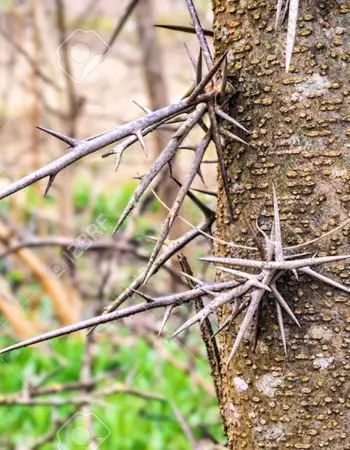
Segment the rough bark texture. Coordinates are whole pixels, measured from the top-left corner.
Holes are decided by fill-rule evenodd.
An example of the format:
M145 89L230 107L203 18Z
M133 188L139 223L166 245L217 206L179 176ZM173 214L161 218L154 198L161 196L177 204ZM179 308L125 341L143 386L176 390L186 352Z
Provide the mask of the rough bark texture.
M230 103L230 113L252 130L251 143L255 146L247 148L236 144L225 146L225 161L230 177L230 187L236 222L229 225L220 179L218 209L217 236L226 241L254 245L247 221L254 225L258 218L261 227L269 231L272 217L271 189L274 182L278 193L284 243L288 245L306 241L333 229L349 217L350 193L350 8L348 2L305 0L300 2L298 30L290 74L285 73L285 25L278 31L274 30L276 0L213 0L214 16L215 48L218 56L227 48L231 81L237 91ZM274 309L266 302L262 313L263 323L261 338L254 354L250 352L247 339L229 366L225 364L235 336L234 328L221 334L220 343L223 366L219 383L221 387L221 410L229 440L229 449L350 449L350 381L350 296L300 276L299 284L294 277L287 277L278 285L302 324L301 330L286 317L289 354L284 356ZM327 254L349 253L349 225L341 230L305 249ZM350 263L346 262L315 270L324 271L333 278L349 284ZM216 255L248 255L231 248L217 246ZM229 309L221 311L220 321L226 319Z

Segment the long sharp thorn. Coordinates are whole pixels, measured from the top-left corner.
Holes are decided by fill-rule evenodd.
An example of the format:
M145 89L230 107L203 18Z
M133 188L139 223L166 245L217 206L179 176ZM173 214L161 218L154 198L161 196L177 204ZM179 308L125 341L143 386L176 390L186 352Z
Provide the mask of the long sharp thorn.
M49 178L44 194L44 197L46 197L55 179L57 175L58 174L53 174L55 175L50 175Z
M191 318L188 320L173 333L170 338L172 339L184 331L188 328L189 328L196 323L200 321L201 315L201 310L200 312L196 314Z
M196 32L195 28L187 26L180 25L162 24L155 24L154 27L176 31L185 32L185 33L196 34ZM213 31L208 29L202 29L204 35L209 37L213 37L214 35Z
M348 287L329 278L317 272L316 272L308 267L303 268L299 269L299 271L317 279L329 285L339 289L345 292L350 293L350 287Z
M274 243L275 241L275 221L273 221L272 224L270 233L270 237L266 239L266 255L267 261L272 261L273 257L274 257L275 249Z
M275 251L275 255L276 261L284 261L283 249L282 240L282 236L280 218L279 208L278 203L276 191L274 184L272 188L273 192L273 196L274 218L274 231L275 237L274 241Z
M248 143L233 133L221 127L220 128L220 133L231 139L232 139L245 145L249 146L249 143Z
M246 279L251 280L255 287L266 290L266 291L271 292L271 289L260 281L258 280L256 275L250 274L232 269L216 266L214 266L215 269Z
M187 193L187 195L192 202L197 206L206 217L211 217L216 213L209 208L200 200L199 200L197 196L196 196L189 190ZM182 184L180 182L173 177L173 179L181 188ZM194 190L196 189L191 189Z
M287 34L286 57L286 72L288 73L290 67L297 29L298 18L299 0L290 0L289 9L288 21Z
M208 105L208 110L213 132L213 139L215 144L216 150L218 157L220 171L224 190L226 198L227 206L228 211L231 222L234 221L229 189L228 178L225 166L224 157L218 125L215 114L215 107L210 102Z
M113 32L111 37L104 51L102 56L105 57L105 56L110 50L125 24L132 13L137 4L138 4L139 0L130 0L125 9Z
M175 331L171 337L172 338L176 336L185 330L193 325L197 322L201 322L218 308L231 301L240 294L237 293L238 290L243 293L247 291L249 287L244 291L244 287L240 286L235 288L228 292L221 295L211 302L204 308L187 321L180 327Z
M308 258L300 260L279 262L275 261L261 261L245 259L235 258L231 258L209 257L199 258L199 260L213 263L217 263L234 265L271 270L273 269L278 270L288 270L299 269L310 266L318 265L349 259L350 255L341 255L337 256L333 256L314 258Z
M258 307L258 304L251 302L248 308L237 335L234 344L227 361L227 365L228 365L236 353L241 342L246 332L251 324L255 314Z
M229 273L235 276L246 279L252 279L257 278L257 275L252 274L245 272L229 268L222 267L218 266L214 266L215 269L218 270L228 273Z
M287 255L283 256L285 257L285 260L290 260L297 259L308 256L313 255L313 252L305 252L303 253Z
M287 348L285 332L284 326L282 313L280 305L276 299L275 301L276 311L277 315L277 319L280 331L281 337L283 343L284 351L284 352L287 357Z
M216 192L214 191L205 190L203 189L191 188L191 190L199 193L213 197L217 197L218 196Z
M277 5L276 19L275 24L275 29L277 30L278 27L280 22L282 8L283 2L283 0L278 0Z
M115 169L114 167L115 172L117 172L121 162L122 157L122 153L118 153L116 154Z
M156 176L160 173L165 165L170 162L170 161L176 153L179 146L193 127L197 123L199 118L203 115L206 109L205 104L200 104L196 109L194 113L191 114L187 120L177 131L169 141L165 149L158 157L154 164L147 172L142 179L140 184L129 201L120 218L114 230L113 235L117 232L120 227L130 213L134 208L143 194Z
M262 305L260 304L257 312L254 317L253 332L252 340L252 344L251 348L253 353L255 352L259 338L261 333L262 309Z
M162 267L164 267L166 262L186 245L191 242L197 237L201 235L201 231L205 231L208 230L214 221L215 217L214 213L213 213L197 228L191 230L180 237L172 243L171 247L166 249L157 259L154 264L152 269L153 275ZM129 298L132 291L130 287L128 287L103 311L102 315L113 312L114 311ZM142 285L143 278L143 274L142 274L134 280L131 286L136 289ZM236 287L231 281L227 287L224 283L225 289L230 289ZM92 333L98 324L88 330L88 334Z
M148 157L148 153L146 145L142 134L142 130L138 130L134 133L138 140L146 156L147 157Z
M285 6L283 12L281 20L281 24L284 24L288 13L289 12L289 8L290 0L286 0Z
M274 248L273 245L272 237L269 237L259 226L258 221L256 221L256 227L257 229L264 238L265 240L265 246L264 253L269 256L268 257L267 260L271 260L273 253ZM272 224L271 234L273 234L274 226L274 224Z
M76 332L82 330L90 328L102 324L117 320L122 318L127 317L146 311L164 306L168 306L173 303L173 300L168 300L168 302L160 301L156 301L134 305L123 309L124 310L115 311L111 313L101 315L67 326L43 334L18 343L0 350L0 355L14 350L19 349L50 340Z
M133 103L137 106L147 114L149 114L153 112L155 112L151 110L151 109L141 105L141 104L134 100L133 99Z
M197 63L196 68L196 85L199 85L202 80L202 49L200 49Z
M163 121L189 110L200 104L201 100L206 101L214 96L214 93L207 93L200 96L194 104L189 105L188 100L180 101L158 110L153 113L136 120L114 128L93 137L81 141L69 152L18 180L9 184L0 191L0 199L3 199L15 193L36 182L62 170L83 158L93 153L133 134L134 130L139 128L153 130L155 126ZM182 126L189 126L185 122L175 134L179 132ZM198 121L198 117L196 117L196 122ZM132 138L136 140L136 136Z
M203 53L208 69L212 68L213 63L213 59L207 42L205 33L200 22L197 12L192 0L186 0L187 7L189 11L195 29L199 42L200 46L203 51Z
M251 134L245 127L233 118L226 113L220 109L218 109L215 111L218 116L232 124L246 132L247 134Z
M272 284L271 287L272 292L276 300L283 308L290 317L297 325L300 329L301 327L301 326L298 320L291 309L288 304L279 292L275 284Z
M167 307L166 308L163 320L162 321L158 335L158 338L162 335L164 328L167 322L174 307L174 305L171 305Z
M226 94L227 82L228 64L227 57L225 57L224 64L223 63L222 77L220 93L220 99L221 103L224 102Z
M64 142L70 146L70 147L74 147L78 145L79 143L79 141L75 139L57 132L53 130L49 129L39 126L37 126L38 129L45 132L58 139Z
M215 338L219 333L225 329L225 328L230 326L231 323L232 325L233 319L233 315L231 315L231 316L227 318L223 324L215 331L211 337L211 339Z
M217 61L204 77L200 83L199 83L191 94L188 98L188 102L190 103L192 101L204 90L207 85L212 79L215 74L219 69L227 54L227 52L225 52Z
M217 331L213 334L212 338L213 338L222 331L224 331L222 330L228 326L229 327L230 327L234 320L247 308L248 304L247 302L243 302L240 306L236 308L234 312L232 314Z
M193 75L194 79L196 78L196 74L197 66L196 60L193 54L186 43L184 43L185 49L189 59L190 60L193 71ZM191 92L192 92L195 86L194 86Z
M149 278L150 270L161 248L169 233L170 229L174 222L184 200L196 175L198 169L205 152L211 140L211 131L210 129L202 140L197 149L195 154L195 158L189 172L188 173L181 188L178 193L172 207L163 224L158 242L156 244L148 262L145 275L145 284Z
M136 289L134 289L131 287L130 286L130 290L138 295L142 298L146 300L148 302L153 302L156 300L154 299L146 294L145 294L140 291Z
M185 277L192 281L193 281L199 285L203 284L205 283L192 275L189 274L182 271L179 272Z
M252 285L260 289L262 289L268 292L272 292L271 291L270 287L266 285L258 280L256 280L252 279L251 281Z
M204 186L206 186L206 185L202 171L200 165L197 171L197 174L199 177Z

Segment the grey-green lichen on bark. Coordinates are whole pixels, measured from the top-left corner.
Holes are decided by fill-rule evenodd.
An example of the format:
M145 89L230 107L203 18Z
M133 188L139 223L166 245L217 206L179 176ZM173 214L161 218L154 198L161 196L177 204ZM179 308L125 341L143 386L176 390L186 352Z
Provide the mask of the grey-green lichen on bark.
M235 218L233 225L229 222L224 200L219 195L217 219L217 236L227 241L255 246L247 221L254 227L257 218L262 229L270 230L272 216L271 185L275 184L277 188L284 238L287 245L306 241L330 231L350 216L350 6L344 2L305 0L300 3L298 30L290 72L284 70L285 28L274 31L276 1L214 0L215 47L217 55L228 49L229 67L236 94L230 102L230 112L251 131L251 147L235 144L225 146L225 162L230 178L230 191ZM221 391L221 410L229 439L229 449L350 449L350 434L347 429L350 416L350 307L349 296L302 277L299 283L289 276L279 285L302 325L301 331L286 318L289 356L284 356L273 306L266 304L262 313L264 325L255 353L250 352L248 341L227 368L224 363L219 383ZM312 248L321 255L349 253L349 228L345 228L314 244ZM349 285L350 265L346 262L329 266L329 275ZM232 328L221 334L220 345L222 360L226 361L236 334ZM248 256L242 251L218 245L214 253L221 256ZM227 317L227 309L221 312L221 321ZM222 188L219 179L219 194Z

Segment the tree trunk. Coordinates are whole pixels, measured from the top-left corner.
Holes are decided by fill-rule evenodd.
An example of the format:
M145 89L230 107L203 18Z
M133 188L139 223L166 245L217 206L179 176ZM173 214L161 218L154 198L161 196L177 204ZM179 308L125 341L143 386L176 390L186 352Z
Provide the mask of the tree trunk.
M214 0L214 42L217 55L228 49L230 79L235 91L229 105L229 113L251 130L250 147L234 144L225 145L225 161L230 179L230 190L234 213L234 223L230 224L220 178L216 237L239 244L255 246L248 223L254 228L257 219L264 230L270 231L272 215L272 184L276 186L281 216L284 245L290 245L307 241L334 229L349 217L350 187L349 99L350 91L350 9L346 2L306 0L300 2L298 28L290 73L285 73L285 52L286 24L274 31L276 1ZM288 274L278 286L301 323L301 330L285 316L289 356L284 355L273 304L265 301L262 316L263 325L259 342L253 354L247 338L230 364L225 365L236 334L234 327L220 334L222 369L219 381L221 391L219 400L230 449L350 449L350 434L347 429L350 417L349 382L350 358L350 324L349 295L301 276L299 282ZM349 225L301 250L330 254L349 254ZM342 283L349 283L350 264L346 262L315 268ZM215 255L253 257L245 252L217 244ZM227 318L230 311L228 307L219 314L219 323Z

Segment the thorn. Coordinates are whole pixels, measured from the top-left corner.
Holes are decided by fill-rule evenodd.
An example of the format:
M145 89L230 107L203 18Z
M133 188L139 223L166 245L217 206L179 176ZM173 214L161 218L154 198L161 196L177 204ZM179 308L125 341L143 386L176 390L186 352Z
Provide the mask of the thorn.
M178 192L171 208L165 220L162 225L159 238L153 250L146 268L145 274L144 285L148 281L152 266L163 244L166 239L175 220L194 179L204 155L210 143L212 133L210 128L205 136L201 141L196 151L194 160L186 176L182 186Z
M251 280L252 285L260 289L262 289L266 291L271 292L271 291L270 287L261 282L257 280L253 280L255 279Z
M165 312L164 317L161 324L159 332L157 337L159 338L163 332L165 326L167 322L174 307L174 305L169 305L171 306L167 306Z
M147 157L148 157L148 153L144 139L142 134L142 130L136 130L134 133L134 134L137 138L146 156Z
M179 147L190 131L197 123L199 119L203 116L206 110L206 106L203 104L199 104L196 109L180 127L174 134L163 151L158 157L151 168L146 173L143 177L137 189L136 189L122 213L120 218L112 234L115 235L117 231L134 208L143 194L150 185L156 176L160 174L164 166L169 163L176 153Z
M185 42L184 44L186 51L191 63L193 69L194 77L196 76L197 64L194 56L190 50L187 44ZM157 26L156 24L155 26Z
M348 287L329 278L323 275L316 272L308 267L303 268L299 269L300 271L301 272L306 274L317 279L318 280L323 282L324 283L339 289L345 292L350 293L350 287Z
M243 310L247 308L248 304L247 302L243 302L239 307L237 307L230 317L227 319L226 320L222 326L212 335L212 339L213 338L222 331L224 331L222 330L228 326L229 327L230 327L235 319L235 318L239 316Z
M188 98L188 102L190 103L204 90L207 85L212 79L213 77L220 67L226 56L228 52L227 50L217 61L204 77L202 80L196 87L192 93Z
M253 327L253 334L251 346L251 351L254 353L256 349L257 345L261 332L261 322L262 310L262 306L260 303L258 310L255 315Z
M221 177L226 198L228 212L229 214L230 220L233 224L234 219L231 201L230 197L230 193L228 181L228 178L224 161L224 155L221 143L221 139L220 137L218 124L215 113L215 108L212 103L208 103L208 110L211 124L213 133L213 138L215 145L218 158Z
M200 316L201 312L198 313L193 316L193 317L188 320L173 333L170 338L171 339L175 338L176 336L184 331L188 328L189 328L193 325L200 320Z
M138 101L133 100L133 103L137 106L147 114L150 114L154 112L153 110L152 112L152 110L148 108L143 106L137 102Z
M218 116L232 124L236 126L244 131L249 134L251 134L246 128L237 121L220 109L217 109L215 112Z
M271 286L271 288L272 292L275 298L283 308L286 312L297 325L300 329L301 327L301 326L298 320L291 309L288 304L279 292L277 288L275 283L274 282Z
M283 319L281 308L277 300L275 300L275 303L277 315L277 319L280 331L283 344L284 350L285 355L287 356L287 347Z
M146 294L142 293L142 292L132 288L133 287L129 287L130 290L137 294L142 298L146 300L146 301L150 303L155 301L156 300Z
M298 273L296 269L292 269L292 272L297 281L299 281L299 278Z
M349 259L350 255L339 255L337 256L331 256L315 258L309 258L298 260L286 261L282 262L274 261L262 261L245 259L235 258L206 257L199 258L199 260L214 263L228 264L233 265L237 265L247 267L257 268L269 270L288 270L299 269L310 266L323 264Z
M232 349L228 359L227 364L228 365L236 353L241 342L247 330L248 330L257 311L261 300L263 296L265 291L258 289L260 290L255 290L252 294L250 303L237 335ZM264 277L263 282L268 283L271 278L271 274Z
M128 4L127 4L119 21L114 29L111 37L108 43L109 44L105 46L105 49L102 55L103 58L107 57L106 56L110 51L112 47L118 36L122 30L125 24L129 18L137 4L139 0L129 0Z
M204 215L206 217L211 217L215 216L215 212L208 207L196 196L189 190L187 193L187 195L190 199L200 210ZM172 177L172 178L176 184L181 187L182 185L176 178ZM192 188L192 190L198 190L193 188ZM216 193L214 193L214 196L216 196ZM205 193L207 192L203 192L201 193ZM201 192L200 190L197 191Z
M231 316L227 318L223 324L215 331L211 337L211 339L213 339L222 331L227 327L230 327L233 321L233 313Z
M191 279L189 280L193 281L199 285L205 284L204 283L204 282L195 277L194 276L189 274L182 271L179 272L186 278Z
M202 48L201 50L200 48L199 55L196 67L196 85L198 86L200 83L202 79Z
M276 17L275 26L275 30L277 30L280 22L281 12L282 10L283 0L278 0L277 7Z
M298 18L299 0L290 0L289 9L288 21L287 34L286 57L286 72L288 73L290 67L295 40L297 28Z
M50 175L49 178L44 194L44 197L46 197L55 179L57 175L57 173L53 175Z
M64 142L70 146L70 147L74 147L78 145L79 143L79 141L75 139L57 132L50 129L45 128L40 126L37 126L36 128L49 134Z
M213 65L213 59L207 42L205 33L200 22L197 12L192 0L186 0L187 7L191 17L200 46L203 52L204 57L209 71Z
M269 236L265 232L259 225L258 220L256 220L256 227L257 229L264 238L265 240L265 242L266 250L272 243Z
M285 260L290 260L297 259L308 256L313 255L313 254L313 252L305 252L303 253L287 255L283 256L285 257ZM314 256L315 256L318 254L316 253Z
M250 317L251 315L251 311L250 313L249 308L251 308L252 304L253 303L251 303L247 311L241 326L235 340L234 344L227 361L227 367L235 355L241 342L243 338L245 333L248 329L251 324L254 314Z
M225 57L222 74L221 88L220 93L220 102L223 103L225 99L226 95L227 82L228 64L227 57Z
M192 34L196 34L196 32L195 28L186 26L179 25L163 24L154 24L154 27L159 28L166 29L174 31L179 31ZM203 29L202 30L205 36L212 37L214 36L213 30Z
M273 192L273 196L274 218L274 233L275 237L274 241L275 255L276 261L280 262L284 261L283 248L282 240L281 225L280 218L279 209L276 191L274 184L272 187Z
M257 279L257 275L249 274L248 273L232 269L216 266L214 266L215 269L240 277L248 280L252 280L255 286L261 289L263 289L271 293L271 289L266 285Z
M249 143L248 143L236 135L229 131L221 127L220 128L220 133L231 139L232 139L245 145L250 146Z

